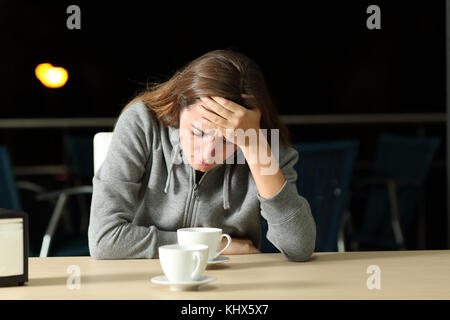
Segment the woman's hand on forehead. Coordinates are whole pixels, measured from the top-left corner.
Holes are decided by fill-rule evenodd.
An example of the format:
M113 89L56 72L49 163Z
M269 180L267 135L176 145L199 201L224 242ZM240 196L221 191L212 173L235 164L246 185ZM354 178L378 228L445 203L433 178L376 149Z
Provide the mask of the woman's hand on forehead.
M202 114L202 127L205 132L214 128L220 131L222 135L229 141L238 144L238 146L245 146L246 144L245 139L240 139L236 142L234 142L235 133L239 130L246 132L250 129L258 134L260 120L261 118L261 112L258 108L248 109L229 100L219 97L201 97L201 104L196 105L197 110Z

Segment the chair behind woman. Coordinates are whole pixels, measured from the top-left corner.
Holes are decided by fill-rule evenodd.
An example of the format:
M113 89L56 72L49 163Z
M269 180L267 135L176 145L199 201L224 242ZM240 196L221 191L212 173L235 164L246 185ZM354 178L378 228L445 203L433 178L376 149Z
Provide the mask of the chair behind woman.
M18 191L15 179L13 173L10 157L8 151L5 146L0 146L0 208L10 209L12 210L21 211L22 208Z
M352 140L338 140L325 142L295 144L293 147L299 152L299 160L295 167L298 173L297 186L299 193L308 200L316 223L317 232L316 237L316 251L344 251L343 238L343 228L348 207L348 198L350 181L352 177L354 165L359 148L359 142ZM262 252L275 252L279 251L264 237L267 231L267 222L262 218Z

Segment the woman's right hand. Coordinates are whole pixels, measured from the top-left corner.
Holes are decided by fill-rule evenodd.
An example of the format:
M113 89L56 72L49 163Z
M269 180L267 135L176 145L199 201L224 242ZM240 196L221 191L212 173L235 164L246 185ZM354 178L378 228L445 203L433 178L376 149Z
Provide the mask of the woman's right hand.
M222 254L223 255L230 255L249 254L253 254L262 253L254 246L252 241L248 239L234 238L232 238L232 241L230 245ZM219 251L223 249L227 244L228 242L226 238L223 238L221 244Z

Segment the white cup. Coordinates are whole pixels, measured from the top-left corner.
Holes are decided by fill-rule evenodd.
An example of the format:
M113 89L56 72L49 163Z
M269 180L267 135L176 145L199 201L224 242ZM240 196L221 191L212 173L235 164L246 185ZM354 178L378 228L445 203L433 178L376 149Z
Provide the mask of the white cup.
M170 282L174 283L196 281L201 279L206 268L208 259L208 254L209 248L205 245L187 245L174 244L161 246L158 248L160 263L164 273Z
M178 244L188 245L199 244L207 245L209 249L208 261L211 261L215 259L229 247L232 241L230 236L227 234L222 234L222 229L218 228L200 227L193 228L186 228L178 229L177 232ZM223 237L227 238L228 241L226 246L220 251L219 251L221 243Z

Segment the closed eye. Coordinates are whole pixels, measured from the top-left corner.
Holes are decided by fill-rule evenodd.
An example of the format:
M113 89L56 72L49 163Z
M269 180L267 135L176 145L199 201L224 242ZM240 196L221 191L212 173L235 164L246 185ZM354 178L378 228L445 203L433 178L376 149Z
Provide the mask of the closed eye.
M203 137L203 132L199 132L191 131L193 135L201 137L202 135Z
M204 135L203 132L201 132L191 131L191 133L195 136L202 137ZM223 143L228 144L234 144L234 143L228 140L224 137L223 138Z

